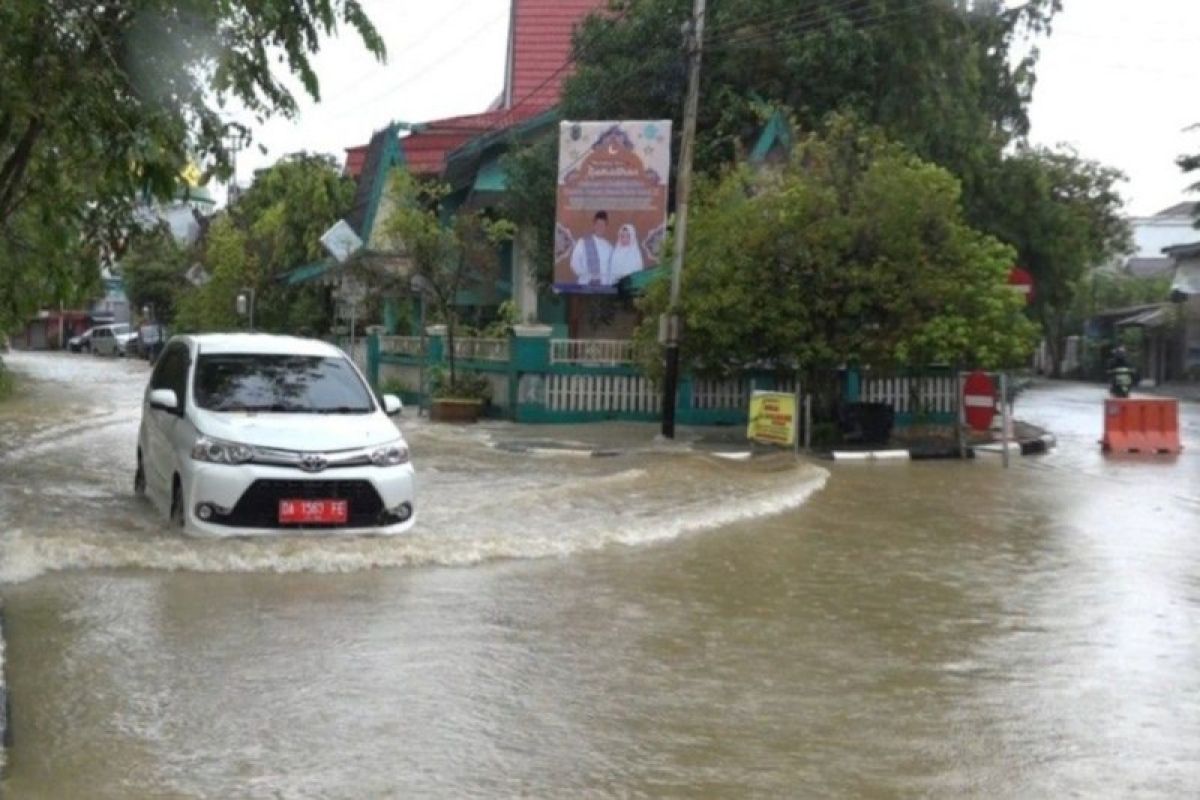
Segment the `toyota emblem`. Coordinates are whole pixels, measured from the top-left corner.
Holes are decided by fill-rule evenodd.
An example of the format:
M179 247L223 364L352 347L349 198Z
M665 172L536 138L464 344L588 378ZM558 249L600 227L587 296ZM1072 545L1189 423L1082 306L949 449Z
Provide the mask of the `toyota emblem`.
M300 460L300 467L305 471L313 473L323 471L328 465L327 459L323 456L318 454L304 454Z

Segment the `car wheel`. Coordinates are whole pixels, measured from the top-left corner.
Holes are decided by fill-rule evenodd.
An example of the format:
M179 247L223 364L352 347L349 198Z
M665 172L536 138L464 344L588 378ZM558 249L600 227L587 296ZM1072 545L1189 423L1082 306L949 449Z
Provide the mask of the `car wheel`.
M134 478L134 493L139 496L144 496L146 492L146 482L141 452L138 453L136 472Z
M176 478L173 486L170 519L173 527L182 529L185 523L184 514L185 500L183 490L178 478Z

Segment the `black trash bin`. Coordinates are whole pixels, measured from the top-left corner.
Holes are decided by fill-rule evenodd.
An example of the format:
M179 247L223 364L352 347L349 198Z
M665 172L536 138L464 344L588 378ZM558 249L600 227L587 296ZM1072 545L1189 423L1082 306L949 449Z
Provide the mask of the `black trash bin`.
M847 442L875 445L885 444L890 440L894 424L895 415L893 407L886 403L859 403L846 403L842 408L839 422L843 440Z

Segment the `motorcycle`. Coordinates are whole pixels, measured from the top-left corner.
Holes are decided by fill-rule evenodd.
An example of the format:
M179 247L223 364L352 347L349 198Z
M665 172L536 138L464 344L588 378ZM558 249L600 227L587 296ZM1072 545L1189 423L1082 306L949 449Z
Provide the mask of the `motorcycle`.
M1116 398L1128 398L1135 384L1134 371L1131 367L1117 367L1110 370L1110 376L1111 376L1109 389L1112 396Z

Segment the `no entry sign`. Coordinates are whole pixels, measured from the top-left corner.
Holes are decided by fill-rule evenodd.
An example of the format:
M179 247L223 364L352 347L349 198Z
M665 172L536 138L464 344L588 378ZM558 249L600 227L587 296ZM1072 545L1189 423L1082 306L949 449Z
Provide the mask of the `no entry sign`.
M969 426L975 430L984 431L989 429L995 414L996 391L994 380L984 372L975 371L968 376L964 384L963 399L966 420Z
M1034 297L1034 281L1032 275L1026 270L1018 266L1014 266L1011 270L1008 279L1008 284L1016 291L1025 296L1027 304L1033 303Z

